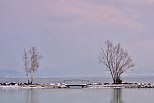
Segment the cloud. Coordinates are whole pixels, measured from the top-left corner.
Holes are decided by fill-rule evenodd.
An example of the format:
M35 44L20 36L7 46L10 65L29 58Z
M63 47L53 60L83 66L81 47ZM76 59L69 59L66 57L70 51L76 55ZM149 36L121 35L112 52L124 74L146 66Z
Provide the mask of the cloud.
M153 39L149 39L147 40L146 40L135 42L130 43L130 45L136 48L143 48L147 50L148 48L149 50L154 47L154 40Z
M136 20L140 17L136 14L131 14L126 12L119 8L120 7L115 4L111 2L114 0L105 1L93 0L51 0L53 1L47 0L43 0L45 1L39 0L29 1L29 0L22 2L17 0L16 2L8 2L3 3L4 8L6 5L10 9L6 9L7 11L5 11L7 18L12 17L10 20L12 20L12 22L19 20L23 22L24 21L28 20L32 22L34 24L36 24L41 21L48 22L45 24L53 24L53 21L57 23L65 24L68 23L79 23L88 22L92 23L109 24L113 24L126 25L130 27L139 29L143 29L143 25L139 22ZM9 12L10 12L11 9L11 13L6 13ZM5 5L4 5L5 3L7 4ZM124 0L126 1L128 0Z
M154 0L121 0L128 3L143 4L153 4L154 2Z
M152 4L154 3L154 0L141 0L143 3Z
M75 16L79 18L81 20L87 21L89 22L106 23L113 23L122 25L126 25L130 27L141 29L143 29L143 25L135 20L137 19L133 17L137 15L132 15L128 14L120 9L114 5L112 4L99 4L95 2L94 1L94 0L87 1L87 0L82 1L80 0L73 0L75 1L67 0L61 0L54 3L59 6L55 6L56 14L56 15L60 16L67 15L74 17ZM72 16L73 14L74 16Z

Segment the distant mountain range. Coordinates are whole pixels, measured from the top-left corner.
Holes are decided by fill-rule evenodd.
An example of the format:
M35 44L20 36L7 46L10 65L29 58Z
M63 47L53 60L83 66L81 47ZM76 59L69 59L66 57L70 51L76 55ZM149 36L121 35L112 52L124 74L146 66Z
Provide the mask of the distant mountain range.
M25 74L17 71L11 70L0 70L0 78L19 78L24 77Z
M93 74L89 75L91 74L88 75L86 71L82 71L82 73L79 72L80 70L71 72L70 69L57 70L55 69L48 69L44 70L40 70L36 73L36 77L39 78L112 78L109 76L103 76L104 71L103 73L102 71L102 76L100 72L99 74L98 71L91 71L95 74L95 73L100 75L92 75ZM20 72L12 70L0 70L0 78L25 78L26 76L24 72ZM154 78L154 76L123 76L123 78Z
M40 68L36 73L36 78L111 78L110 73L107 71L103 69L102 65L97 64L99 63L94 63L94 61L88 62L90 61L86 61L82 62L79 62L71 65L64 68L58 69L42 69ZM123 77L124 78L154 78L154 69L136 68L132 71L129 71L124 74ZM25 78L26 76L24 70L21 72L11 69L10 70L0 69L0 78Z

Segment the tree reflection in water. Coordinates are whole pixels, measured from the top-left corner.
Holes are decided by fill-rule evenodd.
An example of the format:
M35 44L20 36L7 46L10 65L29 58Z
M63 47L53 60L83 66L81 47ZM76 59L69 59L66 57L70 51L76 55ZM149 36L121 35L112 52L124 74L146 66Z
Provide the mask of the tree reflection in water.
M122 100L122 89L120 88L114 88L113 91L113 96L111 102L112 103L124 103Z
M37 103L36 98L36 96L35 89L28 89L26 93L26 97L25 100L26 98L26 103Z

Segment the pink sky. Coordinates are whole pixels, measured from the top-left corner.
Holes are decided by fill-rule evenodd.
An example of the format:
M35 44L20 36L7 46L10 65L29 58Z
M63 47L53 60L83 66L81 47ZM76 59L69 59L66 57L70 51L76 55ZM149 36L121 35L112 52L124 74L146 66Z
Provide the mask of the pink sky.
M136 72L128 74L126 75L142 75L142 71L138 73L139 68L147 69L146 73L143 73L143 75L154 75L150 73L153 71L154 73L154 54L154 31L153 27L154 23L154 16L153 12L154 8L154 0L87 0L10 0L0 0L0 56L0 70L5 69L18 71L23 72L22 67L23 67L22 58L23 48L29 48L32 46L37 46L37 47L43 55L44 57L41 68L44 70L62 70L70 67L75 68L80 67L82 71L82 69L86 69L87 73L86 72L82 74L75 73L75 75L100 75L104 73L106 76L106 72L101 73L104 67L100 66L97 62L98 58L97 57L100 51L100 47L104 46L104 42L107 40L111 40L115 43L120 42L124 48L128 50L134 61L136 65L135 69ZM85 63L91 65L91 67L85 67ZM76 72L72 68L72 73ZM93 73L94 69L96 69L96 73ZM71 74L64 73L66 76ZM80 63L84 65L79 66ZM89 72L88 68L90 68Z

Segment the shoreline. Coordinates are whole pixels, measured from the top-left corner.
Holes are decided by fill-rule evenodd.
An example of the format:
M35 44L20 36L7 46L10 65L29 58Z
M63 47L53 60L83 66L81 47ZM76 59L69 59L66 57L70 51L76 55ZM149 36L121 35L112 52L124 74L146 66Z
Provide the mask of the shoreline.
M41 84L36 83L34 84L20 83L13 82L9 83L0 83L0 89L3 88L9 88L14 89L18 88L17 89L19 88L24 89L38 88L42 89L41 88L51 89L62 88L73 88L71 87L76 88L154 88L154 84L149 83L145 84L147 83L131 83L115 84L108 84L110 83L102 84L94 84L96 83L90 84L86 84L74 85L70 85L62 83L53 84L53 83L48 84L44 84L40 83Z

